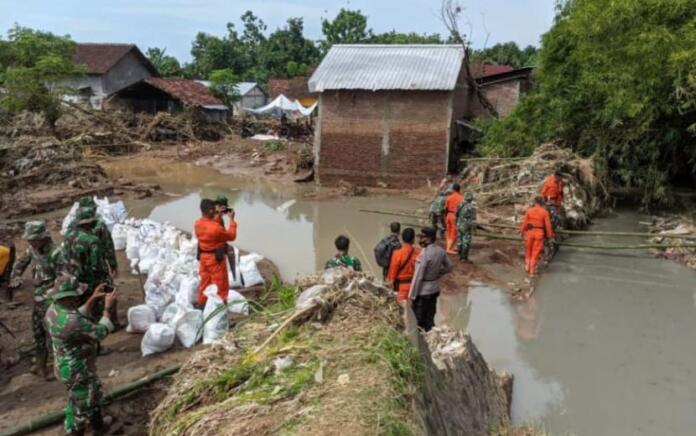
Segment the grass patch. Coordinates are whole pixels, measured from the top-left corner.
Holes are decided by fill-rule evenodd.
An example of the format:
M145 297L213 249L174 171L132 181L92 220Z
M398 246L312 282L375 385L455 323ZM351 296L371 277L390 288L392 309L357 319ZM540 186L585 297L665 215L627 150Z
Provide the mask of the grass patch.
M264 143L264 148L270 151L274 151L275 152L284 150L286 147L284 143L280 141L268 141Z

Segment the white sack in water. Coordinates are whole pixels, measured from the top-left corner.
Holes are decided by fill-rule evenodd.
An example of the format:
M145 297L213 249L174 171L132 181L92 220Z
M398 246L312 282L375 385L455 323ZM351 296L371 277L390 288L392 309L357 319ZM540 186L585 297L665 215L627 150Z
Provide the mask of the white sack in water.
M141 351L143 356L147 356L153 354L163 352L167 350L173 345L175 337L175 332L173 328L165 324L159 323L155 323L150 326L143 337L141 344Z
M135 306L128 309L127 317L128 319L128 325L126 331L130 333L143 333L147 331L150 326L156 322L156 313L154 309L145 304L140 304L142 305Z
M207 298L206 304L204 308L203 316L205 324L203 334L203 344L209 344L221 338L227 333L229 326L229 320L227 310L223 301L218 294L218 289L216 285L210 285L203 291Z

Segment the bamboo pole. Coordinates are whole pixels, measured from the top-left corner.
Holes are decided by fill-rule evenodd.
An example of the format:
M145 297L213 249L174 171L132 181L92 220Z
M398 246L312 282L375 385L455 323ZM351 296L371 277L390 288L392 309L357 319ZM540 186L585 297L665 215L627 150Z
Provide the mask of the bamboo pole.
M181 365L174 366L154 373L134 382L123 385L115 389L105 396L105 402L108 403L132 392L173 374L179 371ZM0 436L18 436L28 434L58 423L64 418L64 411L56 411L3 431Z

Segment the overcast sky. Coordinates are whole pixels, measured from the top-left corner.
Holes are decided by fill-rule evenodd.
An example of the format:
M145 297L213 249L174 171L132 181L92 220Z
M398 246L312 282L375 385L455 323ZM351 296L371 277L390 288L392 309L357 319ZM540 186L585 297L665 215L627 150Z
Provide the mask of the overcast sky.
M438 18L440 0L299 0L287 1L265 0L52 0L0 0L0 31L4 36L13 23L61 34L70 34L77 42L134 42L143 50L153 46L163 47L182 61L190 60L190 46L195 34L200 31L224 36L227 22L239 23L239 17L247 10L251 10L266 22L270 31L283 25L288 17L304 17L306 35L313 39L321 39L321 18L333 18L342 7L359 9L369 17L369 26L380 32L395 29L402 32L446 33ZM469 23L464 29L473 28L472 39L475 47L483 46L488 38L487 46L497 42L514 41L523 46L530 44L537 45L541 34L548 30L552 22L554 0L462 0Z

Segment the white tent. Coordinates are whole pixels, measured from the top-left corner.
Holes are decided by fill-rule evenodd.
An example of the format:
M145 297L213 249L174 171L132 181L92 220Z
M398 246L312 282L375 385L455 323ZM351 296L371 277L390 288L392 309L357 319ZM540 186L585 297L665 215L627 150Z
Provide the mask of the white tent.
M274 115L279 116L283 113L296 117L299 116L307 117L311 115L317 107L317 103L306 109L298 100L292 101L283 95L281 95L267 105L256 109L244 108L245 111L251 113L259 115Z

